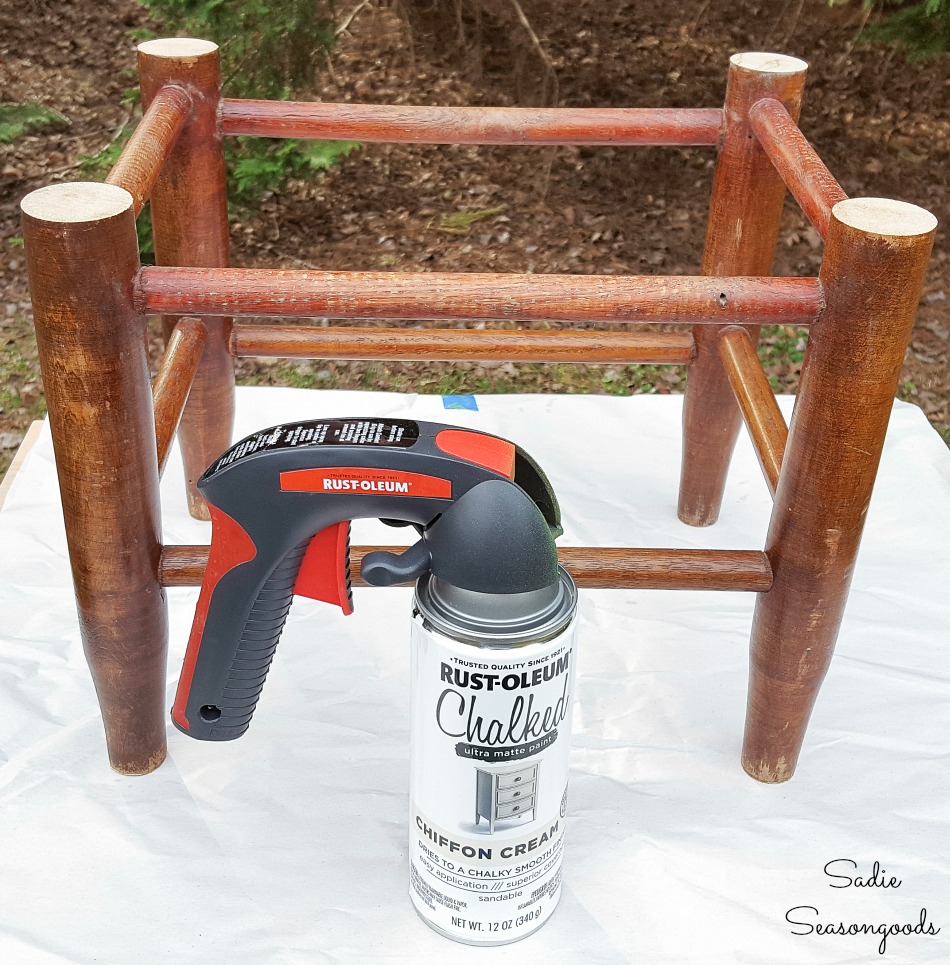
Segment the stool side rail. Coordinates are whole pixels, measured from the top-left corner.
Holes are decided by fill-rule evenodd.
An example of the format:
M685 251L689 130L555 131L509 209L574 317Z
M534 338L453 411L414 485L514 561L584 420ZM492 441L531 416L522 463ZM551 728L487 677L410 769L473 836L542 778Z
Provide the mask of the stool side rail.
M670 276L613 276L345 271L209 268L143 267L136 280L136 306L149 314L406 319L621 322L625 323L758 324L808 325L818 320L825 301L817 278Z
M753 105L749 113L751 129L790 191L822 239L826 239L832 207L848 197L788 112L784 105L773 98L764 98Z
M169 84L161 88L148 106L117 160L105 178L106 182L123 188L132 194L136 218L149 198L167 160L172 154L192 110L192 99L185 89L177 85Z
M373 143L408 143L490 145L567 145L714 146L718 143L723 115L721 108L529 108L413 106L227 99L222 99L221 118L223 135L359 141Z
M788 436L788 428L748 331L740 326L730 326L719 332L719 352L761 467L773 498L777 487Z
M197 318L185 317L179 320L173 330L152 385L152 391L158 458L158 472L162 475L198 369L207 335L206 327Z
M694 354L694 340L690 333L640 333L627 330L599 331L557 330L553 331L505 330L370 328L339 326L254 325L244 323L233 326L230 348L235 357L260 357L373 361L391 360L416 361L484 360L501 358L515 362L563 362L641 364L689 364Z
M771 588L772 572L766 553L754 550L717 550L598 547L558 547L559 559L581 588L692 589L764 592ZM201 584L209 553L209 547L200 545L165 545L162 550L159 571L162 585L168 587L196 586ZM406 547L386 546L352 546L350 552L353 585L368 586L359 575L362 559L367 553L376 551L401 552Z

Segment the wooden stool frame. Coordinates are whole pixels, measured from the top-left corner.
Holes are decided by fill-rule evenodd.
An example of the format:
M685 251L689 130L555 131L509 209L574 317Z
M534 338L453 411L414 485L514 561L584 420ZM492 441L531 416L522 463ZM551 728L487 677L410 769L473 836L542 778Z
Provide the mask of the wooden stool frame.
M764 551L566 548L560 556L580 586L747 590L756 593L743 767L760 782L784 782L794 771L809 717L833 650L937 222L929 212L899 201L849 200L796 126L807 65L789 56L754 53L731 57L724 109L515 109L379 106L222 100L217 47L209 42L179 39L144 42L138 56L145 113L105 184L58 184L34 191L21 203L28 268L83 642L101 705L111 766L124 774L147 774L165 757L166 587L199 584L208 547L162 545L157 484L178 424L193 516L208 517L193 482L232 439L235 357L249 355L309 358L439 360L501 357L524 361L688 363L679 516L688 524L715 522L738 427L745 421L775 502ZM719 147L701 276L687 277L337 272L230 269L223 139L227 135L471 144L703 145ZM614 331L498 331L235 325L239 316L324 316L335 318L615 322ZM811 325L794 414L787 428L755 352L758 327L770 323ZM787 187L826 243L818 278L769 277ZM163 314L168 351L151 386L145 344L146 315ZM134 221L150 199L158 266L140 267ZM690 333L635 333L629 327L654 322L689 324Z

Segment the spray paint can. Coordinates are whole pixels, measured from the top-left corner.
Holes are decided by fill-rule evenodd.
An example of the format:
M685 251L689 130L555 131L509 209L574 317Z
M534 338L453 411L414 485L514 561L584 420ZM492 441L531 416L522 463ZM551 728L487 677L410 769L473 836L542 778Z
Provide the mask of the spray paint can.
M428 574L417 583L411 636L410 897L418 913L435 930L454 940L477 945L505 944L530 935L550 917L560 896L576 655L574 646L577 594L572 578L558 566L556 584L539 591L513 594L487 594L463 590Z
M556 499L544 475L534 466L530 493L505 479L487 480L472 488L421 531L421 540L398 556L381 550L364 556L361 570L364 580L381 586L416 579L411 631L410 814L410 898L423 921L448 938L476 945L504 944L528 936L551 916L560 895L576 653L573 645L578 592L569 574L559 564L554 540L561 530Z

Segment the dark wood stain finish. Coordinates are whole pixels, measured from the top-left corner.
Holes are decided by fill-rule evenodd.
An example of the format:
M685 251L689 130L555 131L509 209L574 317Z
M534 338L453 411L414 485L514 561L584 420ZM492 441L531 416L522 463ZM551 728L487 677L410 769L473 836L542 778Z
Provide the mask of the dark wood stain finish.
M165 163L173 150L192 110L192 100L184 88L168 85L157 92L105 181L123 188L132 193L136 218L148 200Z
M54 199L43 217L36 217L35 193L24 200L23 231L41 365L47 400L83 645L101 708L111 766L123 774L144 774L156 768L165 757L165 673L167 634L165 595L158 579L161 534L156 445L145 338L145 320L132 305L132 281L139 264L131 195L114 186L62 184L40 190ZM119 213L70 221L55 220L57 213L86 200L89 188L127 197L127 207Z
M772 98L766 98L753 105L749 113L750 126L788 188L823 239L827 236L831 208L838 202L848 197L805 137L782 103Z
M750 129L748 111L755 102L769 96L784 104L793 118L798 118L806 71L775 73L730 64L725 102L723 135L714 180L702 269L704 275L770 275L786 186ZM687 380L683 419L683 454L678 512L681 520L694 526L712 525L718 517L728 469L741 418L718 351L718 330L695 328L697 354ZM753 344L758 339L757 319L748 319Z
M370 142L448 144L549 145L637 145L697 146L717 144L722 118L721 109L547 108L449 107L296 102L224 99L222 113L224 134L288 138L353 140Z
M813 278L764 278L684 276L603 276L466 273L335 272L267 269L194 269L158 267L143 267L137 283L137 304L143 312L205 315L221 313L237 316L288 316L344 318L542 321L595 321L630 323L685 322L718 326L758 320L764 323L810 325L824 305L820 284Z
M207 334L205 327L199 320L183 316L175 327L168 342L164 357L154 380L152 389L156 428L159 475L162 475L195 377L198 370Z
M782 782L792 777L814 701L829 664L841 622L887 426L933 240L933 230L902 236L883 233L856 229L835 216L847 208L869 202L844 201L832 213L821 274L827 293L828 307L810 335L766 545L774 574L772 590L758 597L753 625L747 721L742 763L747 772L761 782Z
M769 589L772 579L767 555L760 551L607 548L603 547L559 547L558 558L581 588L696 589L762 592ZM164 586L191 586L200 585L208 558L208 546L168 545L162 551L161 578ZM399 552L406 547L382 546L352 546L350 552L354 586L366 586L359 575L362 559L367 553L379 550Z
M730 326L720 330L719 347L723 363L771 493L774 495L782 465L788 432L787 426L747 330L739 326Z
M157 56L153 44L175 44L175 40L142 44L139 49L138 66L144 107L169 83L184 88L192 99L192 112L152 191L151 204L156 260L159 264L219 268L228 265L229 249L225 168L218 114L221 84L217 49L189 56ZM194 485L212 460L230 445L233 427L234 399L233 361L227 349L232 320L220 315L204 319L208 337L179 431L187 481L190 512L197 518L209 519L207 507ZM169 339L178 319L173 313L164 318L165 338Z
M627 331L568 331L363 328L295 326L234 325L230 347L236 357L267 357L366 360L478 360L502 357L513 362L550 362L688 364L693 356L693 337L686 333L635 333Z

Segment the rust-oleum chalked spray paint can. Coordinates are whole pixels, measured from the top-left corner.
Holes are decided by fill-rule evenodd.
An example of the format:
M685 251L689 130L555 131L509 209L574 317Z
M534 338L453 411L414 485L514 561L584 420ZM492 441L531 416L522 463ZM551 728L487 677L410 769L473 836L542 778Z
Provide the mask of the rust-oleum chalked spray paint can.
M574 640L576 593L570 577L561 569L556 596L530 614L490 612L478 621L471 599L460 600L435 578L424 578L418 585L412 627L412 663L410 837L410 896L419 914L437 931L459 941L484 945L516 941L540 927L552 913L560 895L575 662Z
M504 944L527 936L551 917L560 895L576 656L574 638L577 592L571 577L558 565L553 533L532 501L514 487L488 483L476 488L455 506L445 529L438 522L426 535L432 551L431 569L417 582L411 630L410 897L417 911L430 926L448 938L476 945Z

